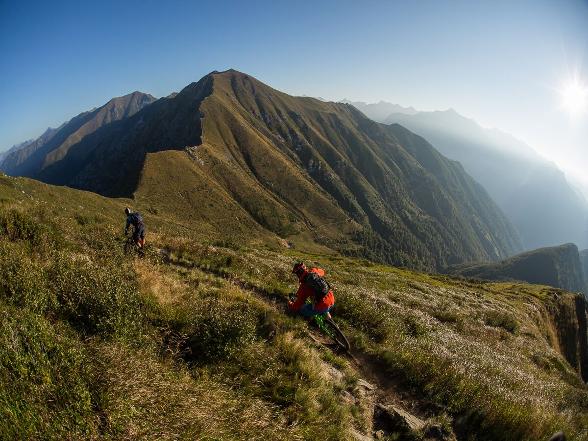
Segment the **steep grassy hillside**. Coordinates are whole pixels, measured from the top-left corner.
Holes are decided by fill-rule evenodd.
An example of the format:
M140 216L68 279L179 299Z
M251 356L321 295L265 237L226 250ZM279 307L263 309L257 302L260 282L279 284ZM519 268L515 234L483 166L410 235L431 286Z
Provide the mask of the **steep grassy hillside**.
M556 287L575 292L580 292L588 294L578 248L573 244L566 244L556 247L548 247L523 253L497 263L477 263L456 265L448 268L446 273L489 280L517 280Z
M342 440L365 439L378 430L390 439L423 439L425 432L449 440L453 431L459 440L544 440L555 430L565 430L572 439L588 440L588 390L579 377L586 372L580 355L586 353L586 310L581 296L533 284L469 282L424 274L333 255L304 254L294 250L192 240L175 220L141 206L149 228L147 256L143 259L122 255L121 213L128 200L107 199L91 193L55 187L25 179L0 177L0 439L145 439ZM308 324L284 313L287 294L296 288L289 269L298 258L325 268L338 296L335 317L352 341L354 358L334 353ZM416 432L398 428L382 418L382 409L401 408L421 418L425 425Z
M588 206L584 198L570 185L562 171L554 164L547 161L525 144L511 136L494 129L484 129L474 121L464 117L453 110L406 114L409 112L394 113L380 120L379 114L364 105L363 110L368 115L374 115L377 121L389 124L398 123L424 137L443 154L462 163L466 171L484 187L512 222L521 236L525 250L571 242L575 243L583 248L588 246L585 227L588 219Z
M242 73L229 71L211 74L183 89L179 94L157 101L131 117L107 125L82 139L35 176L47 182L68 185L110 196L133 196L140 201L149 201L155 211L170 213L178 219L189 217L206 226L210 233L230 231L235 235L256 237L262 229L266 235L275 235L298 246L312 244L375 260L429 270L469 260L497 260L521 250L517 234L483 189L465 173L460 165L443 157L423 139L399 126L386 126L372 122L351 106L324 102L310 98L296 98L277 91Z

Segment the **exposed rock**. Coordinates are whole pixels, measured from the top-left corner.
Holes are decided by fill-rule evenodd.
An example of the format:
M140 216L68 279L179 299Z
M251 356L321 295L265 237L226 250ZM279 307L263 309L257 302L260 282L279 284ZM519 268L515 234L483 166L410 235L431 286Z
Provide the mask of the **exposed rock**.
M588 356L587 303L585 297L580 295L574 296L567 294L557 296L553 305L550 306L550 319L552 322L551 326L554 330L558 341L552 342L553 346L563 355L570 364L580 375L584 381L588 381Z
M588 249L587 249L580 251L579 256L580 254L580 259L582 267L586 289L585 294L588 295Z
M357 382L357 386L372 391L376 389L376 387L370 383L363 379L359 379Z
M377 403L374 409L374 423L376 431L380 430L386 433L394 433L398 432L403 433L408 433L421 431L425 426L425 422L419 418L398 406L394 405L387 406Z
M355 404L357 400L350 392L346 391L342 391L341 393L341 397L342 401L348 404Z

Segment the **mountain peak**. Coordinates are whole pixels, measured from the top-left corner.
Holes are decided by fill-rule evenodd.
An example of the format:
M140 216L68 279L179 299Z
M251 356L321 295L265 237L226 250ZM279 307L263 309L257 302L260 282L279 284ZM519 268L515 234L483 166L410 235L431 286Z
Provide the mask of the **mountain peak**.
M468 260L499 259L520 250L516 233L481 189L460 169L436 152L430 145L407 130L373 123L353 107L292 96L277 90L244 73L230 69L222 72L211 73L184 88L175 98L157 101L136 115L127 115L117 107L102 113L89 115L67 134L39 152L30 175L50 183L73 186L111 196L139 196L209 218L222 218L228 209L237 212L250 234L259 234L262 230L286 238L322 224L332 224L338 227L320 229L327 243L334 242L340 251L357 253L381 261L430 269ZM427 184L427 193L414 192L397 170ZM170 191L163 197L162 185L169 185ZM460 175L459 185L453 178Z
M131 93L113 98L108 101L107 104L122 103L127 103L133 100L144 99L153 101L157 99L150 94L139 91L133 91Z

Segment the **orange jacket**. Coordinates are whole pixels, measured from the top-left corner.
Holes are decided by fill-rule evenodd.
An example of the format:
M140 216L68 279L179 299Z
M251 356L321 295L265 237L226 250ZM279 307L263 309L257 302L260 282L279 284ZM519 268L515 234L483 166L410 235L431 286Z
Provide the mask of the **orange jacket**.
M314 294L313 290L303 282L304 278L309 272L313 272L322 277L325 273L323 269L317 268L312 268L302 274L299 278L300 285L296 294L296 299L290 306L291 311L298 311L304 304L307 298L311 297L312 298ZM328 294L318 303L314 304L314 308L318 310L326 309L333 306L335 302L335 298L331 289Z

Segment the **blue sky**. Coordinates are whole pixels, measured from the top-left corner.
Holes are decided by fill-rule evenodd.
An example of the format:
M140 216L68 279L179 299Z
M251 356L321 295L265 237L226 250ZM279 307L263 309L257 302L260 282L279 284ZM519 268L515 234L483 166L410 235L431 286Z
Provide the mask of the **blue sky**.
M485 2L395 1L190 1L11 2L0 0L0 150L40 134L47 126L56 126L83 111L105 103L109 98L140 90L160 97L176 91L209 72L231 67L249 73L278 89L295 94L368 101L384 100L425 110L453 108L489 127L499 127L528 142L537 150L588 183L588 114L572 116L561 107L557 89L573 74L588 84L588 1L491 1Z

